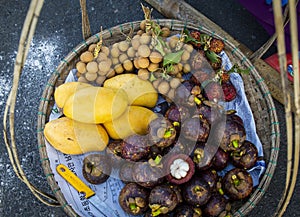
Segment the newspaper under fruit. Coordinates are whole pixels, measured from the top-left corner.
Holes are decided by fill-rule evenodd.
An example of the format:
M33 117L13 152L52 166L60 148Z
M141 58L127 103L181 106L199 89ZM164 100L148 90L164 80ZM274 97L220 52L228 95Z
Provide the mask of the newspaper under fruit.
M99 217L106 216L112 216L129 217L130 215L125 213L120 206L118 200L120 191L124 185L122 181L118 179L118 171L113 171L113 175L104 183L99 185L93 185L88 183L84 178L82 174L82 164L84 157L88 154L78 155L70 155L64 154L56 150L46 141L47 151L50 161L51 168L54 174L54 177L58 184L66 200L72 207L77 214L81 216L95 216ZM230 79L237 91L237 96L234 100L223 105L226 110L230 110L231 109L236 110L237 114L243 119L244 123L247 123L246 134L246 139L256 145L258 152L258 156L263 156L263 147L257 134L254 120L251 109L245 94L243 81L240 75L236 73L232 73ZM101 213L91 205L82 193L78 192L56 172L56 166L59 164L64 164L89 186L103 202L115 212L111 213L110 209L103 209L103 212ZM257 162L255 166L249 171L253 179L254 186L258 186L260 176L265 172L265 162L262 160ZM224 69L228 70L233 66L225 52L222 51L221 56ZM56 107L54 107L50 116L50 120L58 118L62 115ZM65 82L76 81L76 70L72 70L69 74ZM221 171L219 175L223 175L234 166L228 165L228 167Z

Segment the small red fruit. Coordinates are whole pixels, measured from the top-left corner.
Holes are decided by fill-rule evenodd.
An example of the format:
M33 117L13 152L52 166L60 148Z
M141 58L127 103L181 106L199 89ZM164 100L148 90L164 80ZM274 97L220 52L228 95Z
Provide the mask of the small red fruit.
M234 86L231 82L232 81L227 81L229 82L222 82L222 84L221 84L224 94L224 98L226 102L228 102L234 100L236 98L237 94L236 90Z

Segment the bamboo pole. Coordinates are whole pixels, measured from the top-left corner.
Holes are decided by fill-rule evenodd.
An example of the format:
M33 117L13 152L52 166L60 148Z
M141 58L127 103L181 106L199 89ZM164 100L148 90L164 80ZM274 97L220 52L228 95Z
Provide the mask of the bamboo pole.
M148 3L163 15L169 18L177 19L191 22L195 24L203 26L214 31L218 35L226 37L232 44L238 48L249 58L254 53L243 44L238 41L225 31L219 26L205 16L183 0L144 0ZM282 104L284 104L284 96L282 90L282 85L280 81L280 76L278 72L264 61L260 58L256 59L254 58L253 64L259 72L264 81L271 93L272 97ZM286 85L287 91L291 93L291 98L293 98L293 85L289 80ZM291 108L293 112L295 110L292 102Z
M10 160L13 168L17 177L27 185L30 190L40 201L49 206L59 206L59 204L56 199L56 198L38 190L35 186L30 183L26 176L19 160L18 153L16 145L15 136L15 122L14 115L19 81L22 70L29 51L30 46L35 30L39 15L43 5L44 1L42 0L32 0L24 22L21 34L20 39L18 50L15 63L14 70L13 84L7 100L5 109L4 113L3 124L3 129L4 139ZM7 128L8 116L9 118L9 131ZM10 139L9 141L8 131L10 135Z
M287 143L288 147L287 158L286 180L285 189L276 211L275 216L282 216L284 213L290 201L295 185L298 170L299 156L298 157L299 150L299 146L294 149L293 144L293 123L291 109L291 100L290 93L286 90L287 78L286 56L284 36L284 30L281 5L281 0L274 0L273 3L274 17L275 25L277 36L277 41L278 57L280 65L281 79L282 85L282 89L284 96L284 100L285 114L287 130ZM296 20L295 7L295 1L289 1L289 7L291 10L290 16L291 22L292 37L293 43L297 43L292 45L296 45L297 53L298 51L298 44L297 40L293 34L296 34L297 38L297 28L295 24ZM295 47L292 46L293 54L294 55L293 60L296 56L298 61L298 54L295 54ZM293 162L293 153L296 153L298 151L296 155ZM298 70L298 64L296 64L296 70ZM293 8L291 5L293 2Z

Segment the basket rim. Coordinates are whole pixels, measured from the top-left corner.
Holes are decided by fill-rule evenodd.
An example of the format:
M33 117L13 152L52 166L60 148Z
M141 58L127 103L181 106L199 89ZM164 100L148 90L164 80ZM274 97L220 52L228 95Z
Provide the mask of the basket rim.
M53 73L44 89L41 99L38 111L38 128L37 133L41 163L49 185L65 212L70 216L78 216L70 204L68 204L61 190L56 182L50 166L50 160L48 157L43 130L46 123L47 110L50 102L50 100L55 88L55 84L65 69L74 58L78 58L80 52L86 49L90 44L98 42L100 38L100 34L98 32L80 43L69 53L62 60ZM173 19L156 19L155 21L160 25L169 26L171 30L181 31L183 28L199 30L200 32L204 32L214 37L222 39L227 47L231 49L233 55L237 56L241 60L242 64L247 64L251 70L251 74L261 92L264 93L264 100L266 101L269 117L272 122L278 123L278 119L274 103L267 86L256 69L250 61L242 52L223 36L219 35L203 26L197 26L190 22ZM270 126L271 130L270 144L271 142L270 158L263 176L258 186L251 195L249 199L234 213L234 216L241 216L250 212L261 199L265 193L271 181L273 173L274 173L279 152L280 139L279 126L278 124L273 124ZM102 31L103 40L108 39L121 32L125 32L132 28L135 30L139 28L140 21L127 22Z

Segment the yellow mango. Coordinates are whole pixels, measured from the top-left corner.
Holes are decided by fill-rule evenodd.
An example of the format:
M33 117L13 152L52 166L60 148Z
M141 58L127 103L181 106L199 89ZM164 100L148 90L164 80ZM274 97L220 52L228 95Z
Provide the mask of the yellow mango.
M157 91L155 90L150 81L140 79L136 74L120 74L109 79L104 82L103 86L118 89L123 89L127 94L128 95L129 105L135 105L149 107L154 107L156 104L158 97Z
M143 135L147 134L148 125L153 119L157 118L157 114L152 111L151 110L144 107L138 106L129 106L128 108L119 118L109 122L106 122L103 124L109 136L113 139L123 139L130 135L137 134Z
M93 86L91 85L86 83L78 82L68 82L61 85L56 88L54 94L54 98L56 103L59 108L63 108L64 105L67 99L78 90L84 88Z
M61 151L62 153L75 155L90 152L97 151L101 151L105 149L108 143L109 139L107 133L103 127L99 124L89 124L78 122L66 117L61 117L63 118L56 119L49 122L45 124L44 133L45 137L50 144L57 150Z
M128 100L127 95L122 89L118 90L102 87L92 87L83 88L78 90L67 99L63 108L63 113L68 117L77 121L88 123L103 123L108 121L112 121L114 118L118 118L127 108L128 104Z

